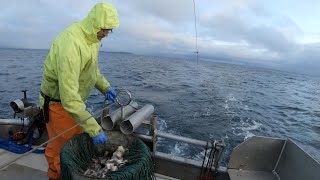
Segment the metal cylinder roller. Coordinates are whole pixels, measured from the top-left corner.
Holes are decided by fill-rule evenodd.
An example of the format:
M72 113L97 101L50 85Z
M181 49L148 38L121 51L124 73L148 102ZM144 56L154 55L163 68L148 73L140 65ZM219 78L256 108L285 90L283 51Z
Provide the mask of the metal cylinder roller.
M136 130L142 123L145 120L149 117L151 116L154 111L154 107L152 105L148 104L147 104L129 117L125 120L121 122L120 126L120 130L123 132L121 133L128 134L126 135L130 134Z
M104 116L101 120L101 125L103 129L108 130L112 130L116 124L122 120L121 108L118 109L112 113ZM138 104L134 101L131 101L130 104L127 105L123 107L123 114L124 118L128 117L129 116L135 112L138 108Z

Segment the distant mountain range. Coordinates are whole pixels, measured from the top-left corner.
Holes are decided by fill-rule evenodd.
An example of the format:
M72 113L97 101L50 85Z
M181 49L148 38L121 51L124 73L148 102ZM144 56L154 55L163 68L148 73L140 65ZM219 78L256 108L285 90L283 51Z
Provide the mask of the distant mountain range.
M119 54L133 54L135 53L127 52L111 52L103 51L99 51L105 53Z

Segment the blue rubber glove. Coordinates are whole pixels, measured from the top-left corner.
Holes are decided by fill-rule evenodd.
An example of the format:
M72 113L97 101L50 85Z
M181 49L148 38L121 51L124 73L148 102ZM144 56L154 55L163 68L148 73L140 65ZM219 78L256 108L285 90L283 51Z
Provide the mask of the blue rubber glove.
M106 93L105 96L107 101L108 100L114 102L116 97L116 92L114 88L110 88Z
M104 132L105 131L101 131L98 136L91 138L93 139L93 143L96 144L105 144L107 142L107 138Z

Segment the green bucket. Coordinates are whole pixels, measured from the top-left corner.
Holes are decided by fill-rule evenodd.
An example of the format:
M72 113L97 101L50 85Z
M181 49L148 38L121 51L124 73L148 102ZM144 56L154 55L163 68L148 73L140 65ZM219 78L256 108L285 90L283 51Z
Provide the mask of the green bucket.
M95 146L92 141L88 134L84 133L76 135L67 142L62 149L60 155L61 180L78 180L107 179L118 180L123 179L128 180L147 179L154 179L154 161L151 153L149 148L140 139L130 136L125 135L118 131L109 131L105 132L108 137L108 141L105 145L101 145ZM124 159L129 161L123 166L122 166L116 171L108 173L105 178L91 178L83 174L92 163L92 159L101 155L106 151L110 152L114 152L120 144L122 147L130 149L124 154Z

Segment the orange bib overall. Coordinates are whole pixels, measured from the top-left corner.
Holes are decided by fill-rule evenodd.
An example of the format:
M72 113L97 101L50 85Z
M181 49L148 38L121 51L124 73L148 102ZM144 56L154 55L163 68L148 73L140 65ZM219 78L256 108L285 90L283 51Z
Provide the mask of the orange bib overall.
M60 177L60 152L64 144L71 138L75 135L83 132L83 131L80 126L78 126L64 134L56 139L48 143L46 148L45 155L49 166L48 171L48 177L52 179L59 179ZM56 137L56 136L75 125L76 125L76 123L74 119L64 110L62 105L60 104L51 104L49 107L49 121L46 125L48 133L49 139Z

